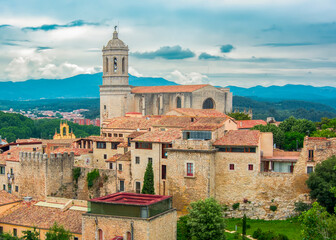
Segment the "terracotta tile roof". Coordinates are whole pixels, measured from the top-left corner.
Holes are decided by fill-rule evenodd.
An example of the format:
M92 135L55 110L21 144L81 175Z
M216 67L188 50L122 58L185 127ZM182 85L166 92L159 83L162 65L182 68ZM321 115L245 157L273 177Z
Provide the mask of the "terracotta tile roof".
M229 119L231 119L227 116L223 117L200 117L196 119L196 121L185 128L182 130L201 131L213 131L223 126L225 122Z
M141 135L147 132L143 132L135 131L133 132L127 136L127 138L131 138L132 139Z
M171 143L173 140L181 138L181 130L175 129L169 129L165 131L163 131L157 130L148 132L132 140L134 142L146 142L165 143Z
M72 148L64 148L60 147L52 151L52 153L63 153L68 152L66 153L74 152L74 155L77 156L83 155L92 152L92 149L88 149Z
M257 125L267 125L266 121L262 120L236 120L238 129L249 129Z
M48 207L33 206L33 202L22 202L20 205L6 212L0 219L1 223L13 224L17 225L35 227L33 226L38 226L38 228L49 229L56 222L59 224L64 226L64 228L69 230L73 233L82 233L82 216L83 212L81 211L69 210L63 211L60 209Z
M124 161L130 161L131 159L131 151L129 151L124 154L116 154L110 158L105 161L105 162L109 162Z
M155 122L159 121L161 117L154 116L148 116L146 117L118 117L107 120L103 122L104 128L119 129L129 129L138 130L136 129L144 130L148 130Z
M256 130L229 130L224 136L213 143L213 145L222 146L258 146L260 139L260 131Z
M119 146L116 147L120 147L127 148L128 146L128 142L123 142L117 145Z
M300 156L301 153L300 152L290 151L286 151L278 149L274 149L273 152L273 156L268 156L261 158L267 160L280 161L284 162L287 161L296 162Z
M20 201L22 200L13 195L3 190L1 190L0 193L0 206L3 205L16 202Z
M100 141L107 142L124 142L124 138L120 137L110 137L94 136L90 136L86 138L81 138L84 140Z
M207 84L202 84L204 85L184 85L164 86L159 86L139 87L135 87L131 89L131 92L135 94L136 93L164 93L183 92L192 92L207 86L211 86Z
M320 140L324 141L328 141L329 140L325 137L308 137L308 140L313 141L322 141Z
M191 122L192 117L186 116L164 116L164 117L154 124L153 123L153 127L160 127L177 128L183 128L189 125Z
M172 110L173 111L175 111L183 115L193 117L226 117L227 115L214 109L201 109L183 108L177 108Z

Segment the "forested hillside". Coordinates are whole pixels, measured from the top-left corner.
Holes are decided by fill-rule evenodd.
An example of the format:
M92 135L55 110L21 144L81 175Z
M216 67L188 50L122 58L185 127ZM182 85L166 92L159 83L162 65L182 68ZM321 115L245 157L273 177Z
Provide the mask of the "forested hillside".
M18 138L22 139L29 138L39 138L48 139L52 138L55 132L55 128L59 131L60 120L56 119L49 119L33 120L19 114L8 113L4 113L0 111L0 134L2 138L6 138L8 142L13 142ZM99 135L100 131L99 127L89 125L89 126L75 124L71 122L69 122L70 129L73 129L74 134L78 137L86 137L92 135Z

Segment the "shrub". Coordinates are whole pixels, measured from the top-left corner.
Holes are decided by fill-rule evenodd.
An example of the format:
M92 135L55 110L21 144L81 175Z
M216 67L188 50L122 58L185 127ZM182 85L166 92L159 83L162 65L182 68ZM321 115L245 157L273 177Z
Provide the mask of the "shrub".
M78 182L78 180L81 174L81 168L77 167L78 168L73 168L72 171L73 178L76 182L77 184Z
M235 210L239 209L240 203L234 203L232 206L233 210Z
M87 180L88 186L90 189L93 185L95 180L99 178L100 174L99 176L99 170L97 169L95 169L93 170L87 174Z
M294 203L295 209L295 211L300 214L311 209L312 205L310 204L305 203L301 201L297 202Z
M259 227L255 232L254 230L252 237L256 239L260 239L259 238L262 233L262 231Z
M289 240L289 239L286 235L282 234L278 234L277 240Z
M275 212L277 210L277 206L275 205L271 205L270 208L271 211Z
M181 217L180 217L178 221L177 222L177 240L189 240L191 239L190 234L191 236L190 229L187 224L188 220L188 215L186 215Z

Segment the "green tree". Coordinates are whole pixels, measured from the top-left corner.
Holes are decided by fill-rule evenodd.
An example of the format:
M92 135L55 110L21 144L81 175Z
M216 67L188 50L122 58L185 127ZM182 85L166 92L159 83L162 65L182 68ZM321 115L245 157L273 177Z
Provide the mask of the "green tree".
M22 232L23 234L22 240L38 240L40 239L39 236L40 235L38 231L37 233L35 226L33 229L34 230L27 230Z
M190 229L187 224L188 224L188 220L189 216L187 215L183 216L181 216L177 222L177 240L191 240L191 236Z
M303 212L299 218L302 223L302 236L304 240L326 240L324 239L332 240L336 239L336 233L334 223L336 226L335 216L328 213L324 207L320 206L318 202L315 202L310 210Z
M11 235L10 233L3 233L1 234L0 235L0 240L19 240L19 238Z
M243 239L246 235L247 229L247 219L246 214L244 214L243 219L242 227L242 231Z
M234 112L227 114L227 115L237 120L249 120L251 119L249 115L241 112L237 112L235 113Z
M61 225L59 225L55 222L53 225L46 234L46 240L69 240L73 237L72 234Z
M216 200L212 198L207 198L209 199L201 200L197 201L190 204L188 208L189 211L188 224L190 231L192 237L198 240L204 240L217 239L215 240L225 239L224 230L225 232L225 221L223 217L223 208Z
M152 163L153 162L149 161L148 162L144 177L144 181L142 191L143 194L155 194L154 183L154 174L153 170Z
M310 136L315 137L322 137L331 138L336 137L336 132L333 131L328 129L324 129L320 130L313 132L314 133Z
M297 132L285 132L285 138L284 142L283 149L289 151L297 150L298 148L302 148L303 146L304 137L305 135L301 133Z
M310 195L312 199L316 199L322 206L326 208L328 212L332 213L336 204L336 196L332 193L331 189L335 186L336 180L336 155L326 160L321 163L317 164L313 173L311 173L306 183L310 190Z
M279 126L280 129L284 132L297 132L306 135L310 134L309 135L315 131L316 131L316 127L314 123L312 121L305 119L297 119L292 116L282 122Z

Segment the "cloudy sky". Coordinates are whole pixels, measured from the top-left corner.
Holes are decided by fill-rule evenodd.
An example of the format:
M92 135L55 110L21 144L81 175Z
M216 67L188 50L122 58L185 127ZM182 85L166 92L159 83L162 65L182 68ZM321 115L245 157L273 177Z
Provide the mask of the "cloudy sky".
M119 24L119 37L130 47L129 71L132 75L163 77L170 80L185 84L208 83L225 86L231 85L247 87L258 85L268 86L272 85L301 84L319 86L336 86L336 0L330 0L190 0L171 0L167 1L151 0L104 1L96 0L59 0L55 1L37 0L0 0L0 81L22 81L27 79L50 78L63 78L82 73L93 73L101 71L102 60L101 49L112 36L114 25Z

